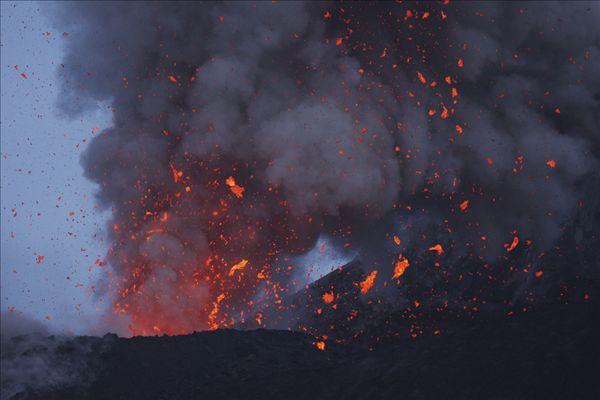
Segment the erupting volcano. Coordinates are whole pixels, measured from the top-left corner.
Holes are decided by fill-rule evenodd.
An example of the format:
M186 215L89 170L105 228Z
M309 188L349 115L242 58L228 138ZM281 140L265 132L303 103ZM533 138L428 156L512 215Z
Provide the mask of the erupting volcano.
M443 3L311 3L287 2L167 4L126 3L114 8L82 3L53 11L58 25L69 31L66 57L60 71L65 83L60 107L71 116L101 104L113 113L113 126L97 134L81 159L88 178L98 184L97 202L111 212L110 240L101 295L110 297L114 313L128 319L131 335L177 334L256 323L260 327L297 327L302 313L319 314L319 308L349 297L372 303L404 302L409 308L456 309L472 312L490 304L510 308L548 291L535 281L549 278L543 261L556 253L568 227L588 208L585 190L597 180L598 142L598 83L597 36L581 29L599 13L583 4L560 4L548 10L521 4ZM311 282L306 256L312 251L355 258L362 266L351 291L315 293L324 301L305 310L291 310L289 299ZM575 288L582 297L587 285ZM568 16L569 26L559 22Z
M2 302L1 399L171 400L256 398L315 399L598 399L600 307L600 2L398 2L245 1L241 2L49 2L42 5L2 2L2 88ZM50 67L59 73L50 78L42 73Z

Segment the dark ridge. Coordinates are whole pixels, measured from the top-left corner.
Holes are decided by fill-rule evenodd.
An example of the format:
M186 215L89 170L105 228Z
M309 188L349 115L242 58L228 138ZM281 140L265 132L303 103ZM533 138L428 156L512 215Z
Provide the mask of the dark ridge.
M470 320L448 319L438 322L439 333L426 332L413 338L409 335L402 335L372 346L344 345L328 342L325 351L318 350L314 344L318 340L302 332L259 330L250 331L222 330L178 336L119 338L108 336L101 340L110 342L108 347L87 353L87 366L95 371L81 371L95 376L89 384L24 390L10 399L54 400L223 399L393 399L399 398L420 399L529 399L597 399L600 395L600 351L599 344L600 316L597 302L590 301L566 305L546 305L526 313L510 316L489 313ZM73 342L90 339L74 338Z

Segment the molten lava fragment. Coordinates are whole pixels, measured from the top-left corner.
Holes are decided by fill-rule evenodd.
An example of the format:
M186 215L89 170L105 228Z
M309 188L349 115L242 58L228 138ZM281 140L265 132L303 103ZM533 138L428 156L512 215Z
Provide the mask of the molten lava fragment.
M398 236L394 235L393 239L396 245L400 245L401 244L401 240Z
M556 166L556 161L551 159L546 162L546 165L551 168L555 168Z
M505 245L507 251L510 252L516 248L519 242L519 239L516 235L513 239L512 243L510 245L506 244Z
M449 117L449 113L448 109L444 106L442 106L442 112L440 113L440 117L443 119L447 119Z
M178 182L180 177L184 174L183 173L182 171L178 171L174 166L173 163L169 163L170 168L171 168L173 179L173 180L176 184Z
M461 211L465 211L468 207L469 203L469 200L467 200L463 201L460 205L460 207Z
M409 262L407 258L406 258L401 255L399 255L398 259L395 263L394 272L394 276L393 274L392 279L397 279L401 277L409 266Z
M329 304L333 302L334 300L334 293L332 292L325 292L322 296L322 297L324 303Z
M359 284L361 293L364 295L368 293L372 287L376 278L378 271L374 270L362 281Z
M244 188L236 184L236 183L235 179L231 176L226 179L226 183L230 188L230 190L234 193L236 197L241 198L243 197Z
M324 351L325 351L325 342L323 341L319 341L315 343L315 345L319 350Z
M234 275L235 271L242 270L247 265L248 261L249 260L243 259L238 263L233 266L230 270L228 274L230 277Z
M437 252L438 255L440 255L444 253L444 251L441 245L439 244L437 244L429 248L430 251L434 251Z
M262 316L263 316L261 312L258 312L255 317L255 319L258 325L261 326L262 324Z

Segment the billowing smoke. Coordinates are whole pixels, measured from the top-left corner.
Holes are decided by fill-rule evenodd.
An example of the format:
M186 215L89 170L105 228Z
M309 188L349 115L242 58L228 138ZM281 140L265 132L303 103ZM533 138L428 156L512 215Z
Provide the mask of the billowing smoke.
M600 88L598 5L581 3L337 4L288 2L200 3L134 3L73 3L53 11L58 28L67 32L65 60L59 71L65 87L59 105L69 117L97 107L108 107L114 116L112 127L96 136L81 159L88 177L99 184L98 201L111 212L109 263L112 269L106 283L117 313L130 315L133 333L182 332L234 324L241 319L257 317L248 313L261 298L277 304L297 273L293 260L313 248L319 235L326 235L341 247L356 250L369 266L380 270L377 281L390 280L398 254L409 255L412 269L432 255L456 261L467 256L493 264L514 250L537 254L553 246L580 203L582 191L597 168Z
M114 341L116 335L107 335L102 338L86 337L73 338L62 335L50 335L50 331L41 322L16 311L3 312L1 314L1 329L0 342L1 346L0 365L0 398L4 399L36 397L40 393L51 389L68 387L72 385L88 385L99 370L99 355L108 349Z
M15 311L2 311L0 314L0 333L2 348L4 348L5 343L10 339L17 336L34 333L42 335L46 335L49 333L47 327L39 321L22 314Z

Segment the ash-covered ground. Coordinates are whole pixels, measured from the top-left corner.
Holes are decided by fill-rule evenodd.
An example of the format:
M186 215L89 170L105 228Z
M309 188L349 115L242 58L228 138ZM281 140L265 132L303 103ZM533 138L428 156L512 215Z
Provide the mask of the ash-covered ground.
M599 340L600 318L597 301L590 300L567 304L538 306L527 312L509 315L499 312L486 312L470 318L441 317L431 321L437 328L412 337L407 322L397 321L399 326L406 323L405 333L378 341L365 340L344 344L329 342L323 352L314 345L319 339L304 333L279 330L219 330L186 335L124 338L108 335L101 338L83 337L69 338L24 336L13 339L2 355L2 399L266 399L331 399L336 398L359 399L597 399L600 395L600 351ZM385 332L388 322L383 326L370 326L370 333Z

